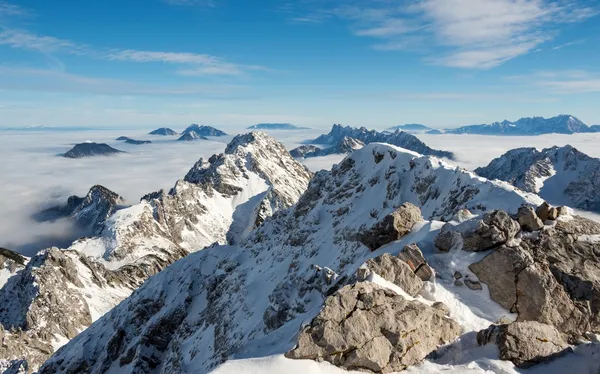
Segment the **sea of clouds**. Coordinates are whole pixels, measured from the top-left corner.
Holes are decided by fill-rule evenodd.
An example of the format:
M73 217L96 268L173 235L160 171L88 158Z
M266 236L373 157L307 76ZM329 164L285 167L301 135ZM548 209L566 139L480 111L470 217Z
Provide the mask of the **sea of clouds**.
M152 136L141 130L107 130L103 131L0 131L0 247L5 247L29 255L49 246L67 247L73 240L84 234L76 229L68 219L61 219L51 222L39 222L32 216L40 210L65 203L70 195L84 196L92 185L100 184L120 194L130 203L135 203L145 194L162 188L167 190L183 177L198 159L222 152L233 135L211 139L207 141L176 142L177 137ZM530 146L539 148L570 144L593 157L600 157L600 134L577 134L573 135L549 135L530 137L507 137L464 135L418 135L429 147L453 151L457 156L456 164L469 170L485 165L511 148ZM115 156L70 159L59 156L75 144L86 141L102 142L126 152ZM288 131L281 130L268 132L291 149L328 130L304 130ZM307 167L313 171L327 169L344 158L342 154L303 160ZM114 140L122 135L141 140L152 140L153 144L141 145L131 145ZM232 134L243 133L244 129L224 129Z

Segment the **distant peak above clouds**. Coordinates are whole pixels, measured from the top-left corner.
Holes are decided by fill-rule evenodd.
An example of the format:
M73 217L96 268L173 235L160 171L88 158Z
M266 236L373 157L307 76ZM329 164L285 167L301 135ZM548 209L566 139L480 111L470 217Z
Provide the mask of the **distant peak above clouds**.
M528 117L522 118L514 122L506 120L489 124L473 125L465 126L453 129L447 129L445 133L456 134L470 134L493 135L536 135L554 133L564 134L583 133L597 132L600 128L596 126L589 127L575 116L566 114L562 114L551 118L535 117Z

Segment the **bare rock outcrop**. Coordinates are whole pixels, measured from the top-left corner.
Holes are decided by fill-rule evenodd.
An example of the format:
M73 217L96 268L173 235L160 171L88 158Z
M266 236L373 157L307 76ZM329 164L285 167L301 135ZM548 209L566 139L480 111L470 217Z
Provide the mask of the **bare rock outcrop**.
M423 221L420 209L411 203L404 203L397 209L385 217L379 222L369 229L359 235L359 240L366 246L373 251L388 243L398 240L410 232L413 226L417 223Z
M515 221L504 211L497 210L485 214L481 220L473 219L462 223L456 226L449 224L445 225L440 233L435 240L435 244L438 249L445 251L460 247L464 250L469 251L482 251L500 246L516 236L519 231L519 224Z
M411 296L415 296L419 292L423 285L423 281L418 277L407 263L398 257L386 253L370 260L366 261L366 267L373 272L379 275L386 280L391 282L398 286Z
M432 268L428 265L420 249L417 245L413 243L404 247L398 256L401 260L407 263L413 271L421 280L426 281L430 280L434 276L434 272Z
M534 209L530 206L524 206L519 209L517 215L519 223L524 230L529 231L537 231L544 227L543 221L539 218Z
M523 236L516 246L502 246L494 250L479 262L470 265L470 269L480 280L488 285L491 298L507 309L519 314L517 321L535 321L551 325L569 336L570 341L575 341L587 331L600 332L600 260L598 256L599 247L597 240L600 234L600 224L575 215L566 220L559 220L553 225L533 236Z
M503 360L510 360L517 366L521 368L527 368L539 363L550 360L568 349L568 345L563 335L557 329L552 326L532 321L526 322L516 322L508 324L498 325L493 325L477 334L477 341L479 345L484 345L490 343L496 344L500 352L500 358Z
M285 355L289 358L323 360L349 370L361 370L379 373L385 373L402 370L420 362L440 345L450 342L460 334L460 325L447 317L447 310L442 306L429 306L417 301L410 301L390 291L371 283L359 283L345 287L326 299L324 307L316 318L300 332L297 347Z

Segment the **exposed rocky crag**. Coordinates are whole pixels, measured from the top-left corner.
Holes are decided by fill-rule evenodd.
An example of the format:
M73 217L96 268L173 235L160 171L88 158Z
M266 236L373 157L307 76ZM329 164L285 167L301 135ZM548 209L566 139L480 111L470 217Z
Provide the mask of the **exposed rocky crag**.
M564 353L569 347L563 335L552 326L532 321L526 322L517 322L501 325L492 325L488 329L480 331L477 335L477 340L480 345L484 345L490 343L496 344L500 350L500 359L513 361L520 368L527 368L539 363L548 361L560 354Z
M76 335L129 295L149 277L182 257L216 242L224 243L238 241L270 215L295 203L306 187L312 174L285 151L284 147L266 134L252 133L234 138L223 154L214 156L207 160L200 159L188 173L169 193L161 192L146 195L139 204L117 210L119 196L100 186L94 186L85 198L70 197L68 205L73 210L71 214L78 219L89 218L98 228L94 237L78 239L70 248L63 250L54 248L43 251L32 258L24 269L12 276L0 291L0 322L3 327L6 341L11 342L1 358L10 361L26 359L30 370L34 370L57 348Z
M362 141L349 137L345 136L330 147L322 149L312 145L303 145L290 151L291 155L296 158L304 158L325 156L333 154L347 154L363 147L364 143Z
M325 300L323 308L308 327L303 329L298 338L298 346L287 354L288 358L303 359L324 360L346 369L382 373L400 371L420 362L440 345L451 342L458 336L461 330L458 324L447 317L447 311L442 307L430 306L418 301L411 301L391 291L371 283L359 283L346 286Z
M325 144L333 146L337 144L346 137L355 139L367 144L377 142L386 143L401 147L425 155L429 155L451 159L454 159L454 154L450 152L432 149L422 142L415 136L399 130L393 133L385 132L378 132L374 130L369 130L364 127L358 128L354 128L349 126L345 127L336 123L328 134L322 135L311 142L313 144Z
M240 358L288 352L294 348L303 323L312 320L318 315L325 300L339 289L353 290L357 270L371 259L388 253L402 260L393 262L406 270L402 274L429 289L435 277L419 275L426 256L407 245L412 243L423 244L431 254L432 234L443 225L439 222L423 221L412 226L411 232L373 252L358 239L407 202L421 209L420 217L452 219L467 207L479 215L500 206L514 215L522 204L541 204L539 197L522 193L503 183L493 183L434 158L426 157L390 145L370 144L352 154L331 170L317 173L297 204L274 215L234 245L212 247L189 255L149 279L126 300L117 306L55 354L41 369L40 373L73 373L78 371L131 373L146 372L161 373L187 371L202 373L210 371L233 355ZM393 342L406 342L405 348L393 347L398 357L378 362L385 367L399 368L418 362L438 346L453 339L459 333L457 324L448 318L449 308L437 303L434 296L411 300L405 289L404 296L397 296L371 284L380 299L385 299L384 309L395 315L392 306L407 311L412 310L427 318L417 318L414 323L425 323L428 327L410 333L406 340L394 338L394 333L380 342L389 348ZM204 175L210 168L200 167L186 179L193 181L196 175ZM409 313L401 313L398 319L413 323ZM221 178L222 191L231 191L230 184ZM476 330L489 326L497 317L490 318ZM410 343L420 339L424 342L409 349ZM406 327L392 326L392 331L398 333ZM460 313L449 311L452 318L461 317ZM258 147L257 152L266 151L265 147Z
M567 145L563 147L555 147L544 149L540 151L534 148L522 148L514 149L491 161L488 166L476 169L476 173L486 178L503 180L525 191L536 193L553 204L563 204L584 210L600 212L600 159L590 157L571 146Z
M227 135L226 133L220 130L210 126L192 124L185 129L180 135L185 135L190 133L194 133L198 135L203 137L212 136L218 137Z
M492 249L483 259L470 265L469 269L484 283L488 286L491 298L505 308L517 314L517 321L534 321L551 325L569 337L569 341L575 342L588 331L600 332L600 264L597 257L598 245L600 241L600 223L577 216L564 215L537 230L536 235L512 230L504 232L497 241L485 242L489 245L476 244L475 248L479 250ZM455 232L463 239L450 249L454 251L462 249L472 251L474 247L466 246L464 238L476 234L477 238L497 237L497 228L483 223L491 217L500 213L492 212L480 219L473 219L476 223L466 222L456 226L446 224L435 243L444 242L448 232ZM470 225L471 231L464 230L465 223ZM518 223L514 223L506 226L518 227ZM544 214L544 209L538 209L539 214ZM528 211L535 211L530 207Z

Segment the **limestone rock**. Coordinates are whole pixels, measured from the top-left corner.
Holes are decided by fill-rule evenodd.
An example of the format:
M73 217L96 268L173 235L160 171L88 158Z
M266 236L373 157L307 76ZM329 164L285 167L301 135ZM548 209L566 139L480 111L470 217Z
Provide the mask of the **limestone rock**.
M551 207L548 212L548 219L551 220L555 220L558 218L559 214L559 210L555 207Z
M552 326L536 322L530 321L528 322L515 322L510 324L498 325L493 325L486 329L480 331L477 335L478 344L483 345L490 343L496 344L500 352L500 358L503 360L511 360L517 367L524 368L530 367L538 363L547 361L558 355L565 350L568 349L568 345L561 333Z
M359 283L346 286L325 300L325 306L313 321L300 332L297 347L285 355L289 358L301 359L325 360L337 366L350 370L366 370L381 373L385 373L403 370L409 366L417 364L440 345L450 342L462 331L456 322L446 317L447 311L441 306L431 307L417 301L409 301L394 293L371 283Z
M407 293L412 296L414 296L419 292L423 285L422 281L414 272L409 265L398 257L393 256L386 252L385 254L369 260L365 263L368 269L376 273L386 280L391 282L403 289Z
M390 214L384 217L381 221L365 232L359 235L359 240L366 246L373 251L388 243L398 240L410 232L413 226L417 223L423 220L420 209L411 203L403 203L400 207Z
M518 221L522 228L528 231L537 231L544 227L544 223L536 214L533 208L529 206L524 206L519 209L517 214L518 216Z
M551 208L551 207L547 202L543 202L540 206L536 208L535 212L538 217L544 222L548 220L549 218L549 212Z
M415 244L412 244L405 246L398 256L400 259L408 264L412 270L421 280L426 281L430 280L433 277L434 273L431 267L427 264L425 259L419 247Z
M446 251L458 247L462 239L462 249L469 251L481 251L493 248L501 245L513 238L519 231L519 224L512 219L505 211L493 211L488 213L481 219L472 219L456 226L446 224L435 240L435 244L438 249Z
M482 287L480 282L471 280L466 278L464 280L464 284L469 288L472 290L482 290Z
M456 250L462 247L463 242L462 240L462 236L459 232L448 230L450 231L441 231L436 237L434 243L436 247L441 251L447 252L452 250Z
M518 273L528 266L533 264L533 260L528 253L519 248L511 248L506 246L502 246L493 251L479 262L471 264L469 268L480 280L488 285L491 298L506 309L512 310L517 299L516 294L516 284L515 280Z

